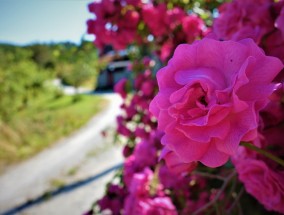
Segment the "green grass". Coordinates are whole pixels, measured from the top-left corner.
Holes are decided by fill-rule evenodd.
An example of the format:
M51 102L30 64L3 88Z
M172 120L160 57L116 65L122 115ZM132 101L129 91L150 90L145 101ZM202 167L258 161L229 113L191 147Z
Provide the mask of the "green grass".
M98 96L88 95L83 95L79 101L74 103L72 96L63 96L57 99L52 96L47 96L36 101L27 109L16 114L8 124L0 123L0 170L7 165L29 158L38 152L49 146L56 141L72 133L83 125L93 116L101 110L107 105L107 102Z

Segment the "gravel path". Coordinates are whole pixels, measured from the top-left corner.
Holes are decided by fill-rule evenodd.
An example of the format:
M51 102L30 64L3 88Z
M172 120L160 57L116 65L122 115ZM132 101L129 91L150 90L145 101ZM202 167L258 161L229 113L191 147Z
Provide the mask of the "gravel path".
M0 176L0 214L12 208L25 202L30 199L33 199L41 195L46 191L50 189L51 185L60 179L65 175L69 173L75 175L71 180L75 180L77 177L82 178L88 176L85 174L94 174L122 161L122 157L119 153L121 147L109 147L109 151L105 149L106 145L101 133L110 126L113 127L115 124L115 118L119 113L119 107L121 100L117 94L104 94L105 98L109 99L110 103L106 109L95 117L84 127L74 134L52 146L29 160L17 165L11 167ZM75 192L82 192L81 201L79 198L76 207L83 206L79 210L85 209L87 203L88 205L94 200L90 197L88 202L82 203L83 199L83 194L88 192L79 189ZM56 207L54 212L31 212L29 214L78 214L77 210L72 213L68 212L56 213ZM97 184L93 184L89 191L88 196L92 193L91 189L96 189ZM66 208L70 208L74 202L66 202ZM64 199L64 195L58 195L57 199ZM63 202L60 206L60 207L64 208ZM106 154L102 157L104 150ZM74 196L80 196L80 193ZM71 181L63 181L68 183Z

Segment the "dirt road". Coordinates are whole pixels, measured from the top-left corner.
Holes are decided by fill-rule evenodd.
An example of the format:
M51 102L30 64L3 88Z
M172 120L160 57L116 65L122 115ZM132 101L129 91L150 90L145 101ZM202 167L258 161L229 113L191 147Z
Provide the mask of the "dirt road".
M105 110L95 117L85 126L71 136L57 143L29 160L10 168L0 176L0 214L12 208L25 202L29 199L35 198L39 196L49 189L52 183L58 178L84 163L91 152L95 152L104 147L105 141L101 133L107 128L115 126L115 119L119 112L119 107L121 103L120 97L116 94L105 94L104 97L111 101ZM112 153L118 153L119 149L118 148L113 152L109 150L110 162L99 156L90 162L89 165L94 165L93 169L97 172L114 164L115 163L122 161L121 154L117 155L111 156ZM91 167L86 172L90 172ZM46 213L50 215L55 213ZM30 213L34 215L38 213Z

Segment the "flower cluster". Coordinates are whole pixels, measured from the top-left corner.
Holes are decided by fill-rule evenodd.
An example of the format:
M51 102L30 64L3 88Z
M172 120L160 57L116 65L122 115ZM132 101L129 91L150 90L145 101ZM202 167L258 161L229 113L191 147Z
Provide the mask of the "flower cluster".
M204 36L209 31L202 19L197 14L189 14L182 8L178 6L169 9L166 3L158 3L154 2L150 3L143 3L139 1L101 0L103 1L91 3L89 6L89 11L95 14L95 18L88 20L88 34L95 34L95 43L97 47L101 48L105 45L111 44L116 50L125 49L127 45L135 43L142 44L146 44L153 42L157 47L157 53L162 61L168 60L176 46L181 43L190 43Z
M131 43L139 38L136 32L136 29L140 19L138 11L125 9L123 12L123 7L119 1L113 0L103 0L100 2L94 2L89 5L89 11L95 14L95 19L90 20L89 19L87 23L88 27L88 33L96 35L95 43L99 48L103 48L103 46L108 44L112 44L114 48L118 50L123 49L130 43Z
M284 28L284 1L262 0L235 0L231 2L223 4L219 9L221 15L214 21L214 31L218 38L225 40L238 40L246 38L252 38L259 46L263 48L268 55L277 57L284 62L284 36L283 32Z
M158 52L157 52L163 62L168 59L171 55L176 46L181 43L191 43L197 39L202 37L207 33L207 28L205 24L202 19L195 14L187 14L184 10L179 7L175 7L171 9L167 9L166 3L161 3L157 5L151 4L145 5L142 9L142 14L143 20L148 28L151 35L153 35L155 43L160 47Z

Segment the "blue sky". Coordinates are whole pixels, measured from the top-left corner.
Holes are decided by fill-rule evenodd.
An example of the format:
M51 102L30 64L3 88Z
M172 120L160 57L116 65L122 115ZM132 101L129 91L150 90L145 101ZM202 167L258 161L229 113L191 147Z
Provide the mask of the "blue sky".
M42 42L46 43L51 42L70 41L78 43L86 31L86 20L94 16L87 11L87 5L93 0L0 0L0 43L11 43L20 45L24 45L37 42ZM90 38L90 36L86 38Z

